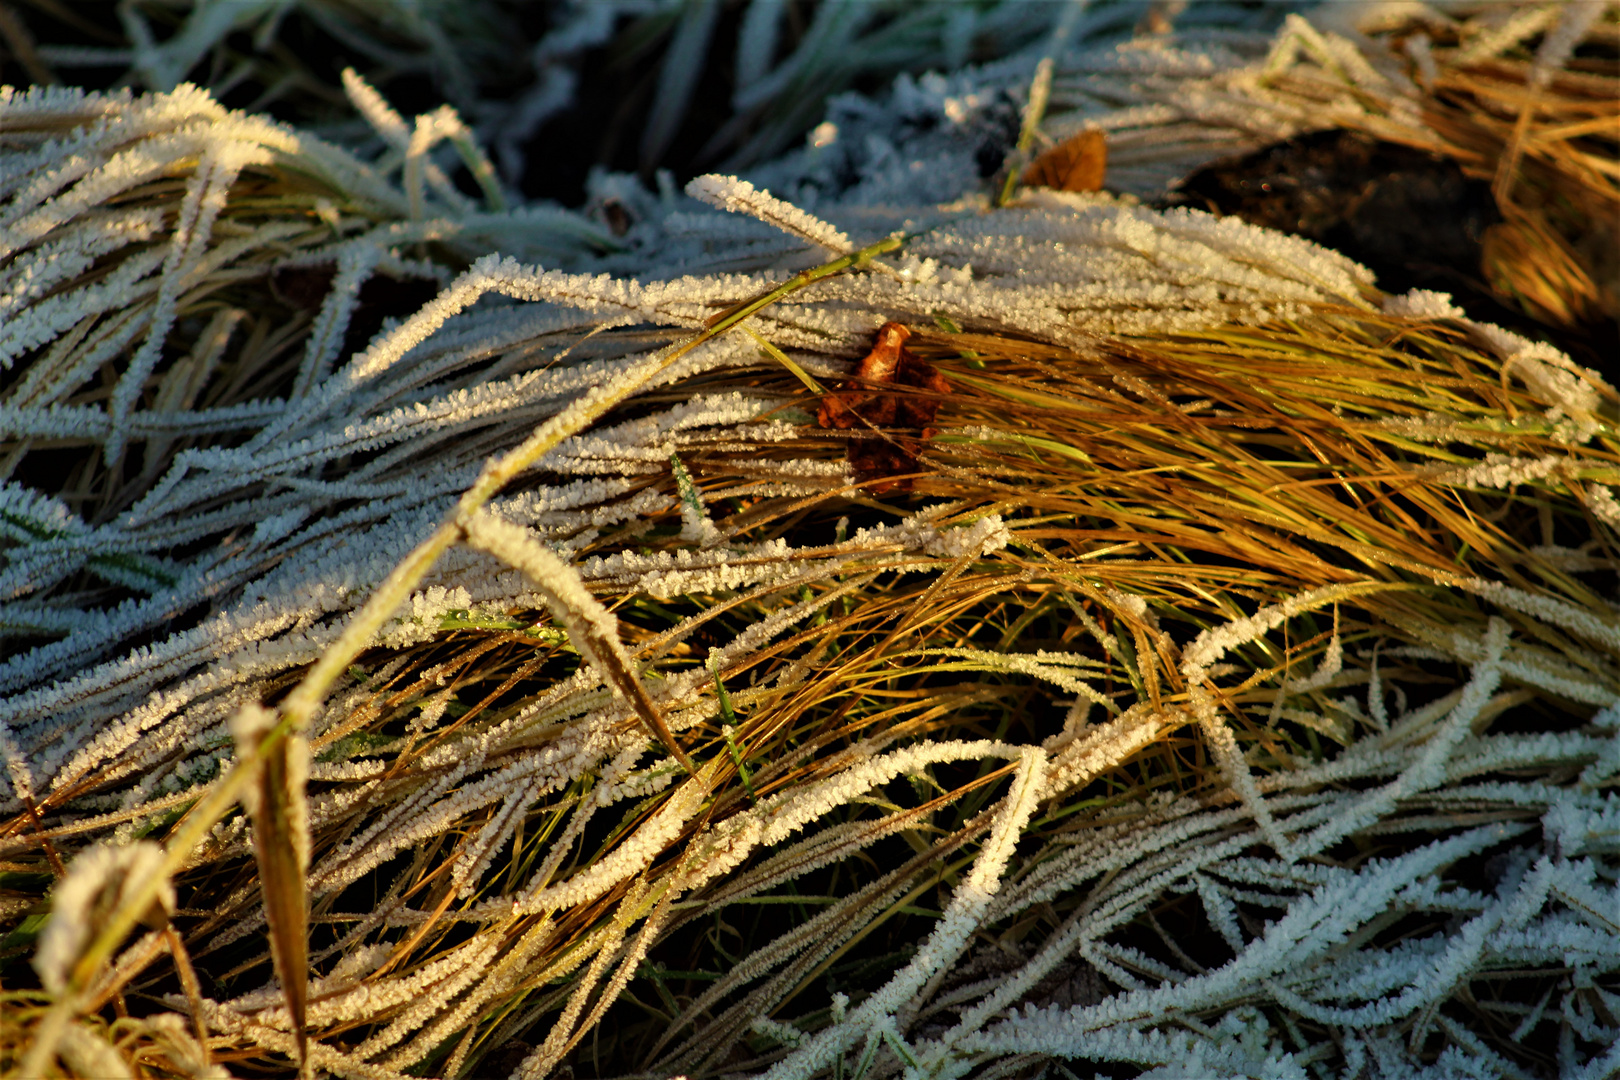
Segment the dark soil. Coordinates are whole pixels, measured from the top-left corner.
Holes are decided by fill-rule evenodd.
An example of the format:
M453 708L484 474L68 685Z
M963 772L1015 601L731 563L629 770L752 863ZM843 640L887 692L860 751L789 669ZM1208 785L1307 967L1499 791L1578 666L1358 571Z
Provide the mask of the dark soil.
M1493 293L1480 271L1485 230L1502 220L1488 183L1466 177L1455 161L1351 131L1331 130L1304 134L1244 155L1212 163L1188 176L1164 205L1203 209L1311 239L1362 263L1376 274L1380 289L1397 294L1416 287L1449 293L1470 318L1500 325L1533 339L1548 340L1613 381L1620 366L1620 332L1612 318L1572 329L1553 327L1537 321Z

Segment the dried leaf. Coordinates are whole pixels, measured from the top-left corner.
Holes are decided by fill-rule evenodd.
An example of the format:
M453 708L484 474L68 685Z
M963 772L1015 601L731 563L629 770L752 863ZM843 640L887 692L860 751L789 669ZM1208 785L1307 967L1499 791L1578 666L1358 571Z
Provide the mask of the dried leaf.
M1107 161L1107 147L1104 132L1087 128L1040 155L1024 172L1021 181L1025 186L1043 187L1072 192L1087 192L1101 189L1105 177Z
M889 322L880 327L874 347L860 363L853 378L845 382L839 390L824 397L817 415L820 427L844 430L864 428L873 433L850 441L848 453L853 472L875 494L894 488L911 490L910 479L886 482L888 478L915 472L919 467L917 449L936 432L932 427L943 399L952 389L948 381L931 366L903 347L911 332L899 323ZM889 393L873 388L883 386L906 387L926 393ZM918 436L886 434L885 428L917 429Z
M934 422L943 396L951 392L950 384L930 365L903 347L911 332L899 323L889 322L880 327L874 348L860 363L853 378L838 391L824 397L818 415L818 422L823 428L850 429L858 426L924 428ZM884 385L910 387L927 391L940 396L902 395L875 391L871 388Z

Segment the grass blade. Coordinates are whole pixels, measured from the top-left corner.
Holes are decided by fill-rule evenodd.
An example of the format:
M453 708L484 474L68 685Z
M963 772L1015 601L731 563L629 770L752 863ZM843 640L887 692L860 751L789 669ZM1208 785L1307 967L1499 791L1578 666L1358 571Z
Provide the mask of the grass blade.
M297 735L259 747L274 724L276 714L252 703L239 711L232 724L240 756L246 757L256 748L263 752L255 784L244 793L254 826L254 850L259 872L274 968L281 982L297 1046L300 1075L309 1075L306 1021L308 977L308 902L306 884L310 847L305 785L308 771L308 743Z

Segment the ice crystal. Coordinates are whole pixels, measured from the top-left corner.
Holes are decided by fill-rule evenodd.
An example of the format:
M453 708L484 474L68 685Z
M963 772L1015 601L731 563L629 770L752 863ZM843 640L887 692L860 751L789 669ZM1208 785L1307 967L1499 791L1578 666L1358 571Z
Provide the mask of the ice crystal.
M784 231L815 243L835 254L847 254L852 248L848 237L825 223L739 178L711 174L697 177L687 184L685 193L702 201L731 212L747 214Z

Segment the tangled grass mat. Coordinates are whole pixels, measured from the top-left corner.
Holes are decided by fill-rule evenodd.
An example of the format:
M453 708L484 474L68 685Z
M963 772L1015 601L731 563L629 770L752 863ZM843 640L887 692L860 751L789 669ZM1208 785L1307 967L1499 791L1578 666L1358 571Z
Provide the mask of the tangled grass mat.
M1554 347L1471 319L1439 294L1385 295L1362 267L1312 243L1192 210L1149 210L1127 197L1034 190L927 207L797 206L732 176L700 176L681 195L622 192L631 231L568 210L509 209L477 142L450 110L407 122L352 72L346 87L385 145L370 157L220 105L195 87L137 97L37 90L5 98L0 529L3 535L1 1063L8 1075L671 1076L1606 1076L1618 1064L1620 620L1614 605L1620 396ZM665 270L631 266L655 234ZM442 143L484 187L462 191Z

